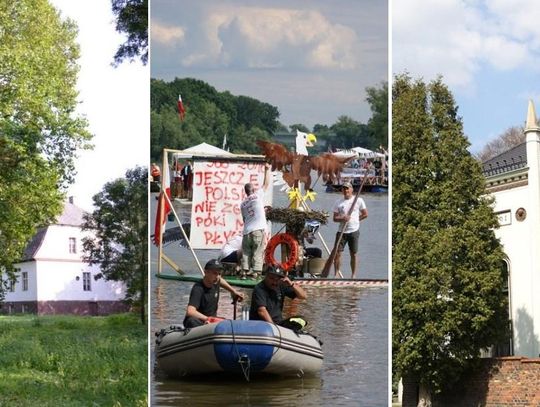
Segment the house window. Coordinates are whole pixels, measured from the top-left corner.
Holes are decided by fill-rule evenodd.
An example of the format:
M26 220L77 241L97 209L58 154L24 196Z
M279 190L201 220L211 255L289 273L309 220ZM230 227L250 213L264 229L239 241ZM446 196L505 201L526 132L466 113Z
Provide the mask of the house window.
M8 286L9 292L15 292L15 280L10 279L9 282L9 288Z
M28 272L22 272L22 290L24 291L28 291Z
M77 253L76 242L76 238L74 237L70 237L69 240L69 253Z
M91 276L90 272L83 272L83 291L91 291Z

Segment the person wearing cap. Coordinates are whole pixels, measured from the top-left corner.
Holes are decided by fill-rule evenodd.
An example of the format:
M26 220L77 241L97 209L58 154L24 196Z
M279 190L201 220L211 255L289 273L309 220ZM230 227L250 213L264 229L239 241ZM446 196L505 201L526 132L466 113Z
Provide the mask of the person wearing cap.
M305 291L300 286L289 279L281 268L270 266L266 269L265 278L254 287L252 295L250 311L250 319L257 320L261 320L281 325L284 321L282 313L285 297L304 299L308 298Z
M216 317L217 313L220 291L220 286L230 292L234 300L243 301L243 294L232 287L228 282L221 278L221 273L223 269L223 265L216 259L212 259L207 262L205 266L203 279L193 285L190 295L188 304L183 324L185 328L191 328L202 325L208 322L211 317Z
M263 187L257 190L251 182L244 185L244 190L247 196L242 202L240 206L243 223L242 256L241 264L243 277L250 272L250 268L255 273L261 273L263 266L264 249L266 244L265 237L267 222L265 213L264 198L265 192L270 184L270 177L268 173L271 167L269 163L265 163L265 169Z
M343 235L338 247L334 263L334 276L341 274L340 270L341 262L341 256L344 250L346 244L348 243L350 255L351 278L355 277L358 261L357 255L358 249L359 232L360 222L368 217L368 213L366 205L363 199L359 196L352 211L349 216L349 211L354 201L353 192L353 185L349 182L343 182L343 197L335 202L333 209L333 221L340 223L340 230L343 230ZM340 232L336 233L336 241Z

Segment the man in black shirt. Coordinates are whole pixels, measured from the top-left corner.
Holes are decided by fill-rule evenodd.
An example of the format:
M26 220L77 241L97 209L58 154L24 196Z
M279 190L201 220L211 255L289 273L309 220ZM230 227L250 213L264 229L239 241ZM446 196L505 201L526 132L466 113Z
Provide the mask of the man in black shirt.
M185 328L190 328L202 325L208 321L210 317L215 317L217 314L220 290L220 286L224 288L232 294L233 298L243 301L243 294L232 287L228 282L221 278L221 274L223 267L221 263L216 259L212 259L206 263L202 281L195 283L192 288L183 324Z
M305 291L299 285L292 282L285 274L283 270L277 267L271 266L267 268L264 280L257 284L254 288L252 296L250 312L250 319L267 321L267 322L279 324L283 322L283 318L282 313L285 296L292 298L307 299Z

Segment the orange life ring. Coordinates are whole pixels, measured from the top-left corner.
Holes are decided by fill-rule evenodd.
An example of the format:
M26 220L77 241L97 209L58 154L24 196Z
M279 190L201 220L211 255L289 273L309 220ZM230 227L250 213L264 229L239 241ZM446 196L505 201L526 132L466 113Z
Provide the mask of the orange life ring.
M265 263L268 265L277 266L287 271L289 271L294 268L298 260L299 254L299 245L295 237L287 233L281 233L273 236L268 243L265 250ZM281 263L276 260L274 256L275 249L282 244L287 245L288 255L287 261Z

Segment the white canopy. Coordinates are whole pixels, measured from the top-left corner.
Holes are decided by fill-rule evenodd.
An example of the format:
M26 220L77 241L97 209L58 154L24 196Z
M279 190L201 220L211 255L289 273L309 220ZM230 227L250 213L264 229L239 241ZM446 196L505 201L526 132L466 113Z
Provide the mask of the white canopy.
M173 154L178 158L190 158L194 156L233 156L234 154L204 142L200 144L186 149Z
M384 158L385 156L384 154L360 147L354 147L351 149L345 150L341 150L333 153L334 155L342 157L347 157L356 156L359 158Z

